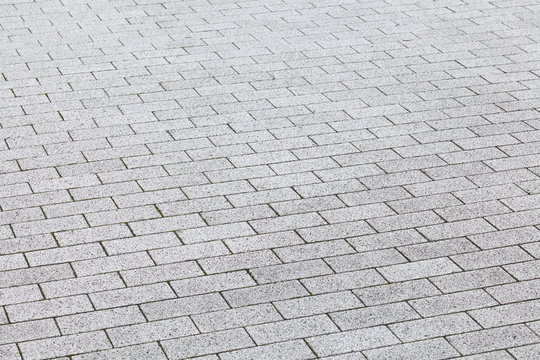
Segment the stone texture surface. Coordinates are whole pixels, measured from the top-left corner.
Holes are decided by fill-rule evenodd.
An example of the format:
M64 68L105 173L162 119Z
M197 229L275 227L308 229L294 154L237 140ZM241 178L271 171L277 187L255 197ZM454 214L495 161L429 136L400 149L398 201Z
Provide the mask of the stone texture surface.
M1 360L42 359L87 360L266 359L540 359L540 0L3 0L0 4L0 352Z

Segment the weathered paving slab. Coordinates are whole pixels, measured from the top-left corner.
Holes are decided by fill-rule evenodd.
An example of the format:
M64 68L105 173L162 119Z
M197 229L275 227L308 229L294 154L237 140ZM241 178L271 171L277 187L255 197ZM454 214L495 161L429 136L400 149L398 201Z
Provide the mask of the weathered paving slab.
M2 0L0 12L0 359L137 360L339 359L343 360L540 359L540 0Z

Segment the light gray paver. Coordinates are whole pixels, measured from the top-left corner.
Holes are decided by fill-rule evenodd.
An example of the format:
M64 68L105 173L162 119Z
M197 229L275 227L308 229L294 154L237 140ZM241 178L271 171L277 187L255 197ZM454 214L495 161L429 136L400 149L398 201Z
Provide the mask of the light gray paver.
M325 359L329 360L440 359L540 359L540 0L293 0L76 0L2 0L0 8L0 360L140 360Z

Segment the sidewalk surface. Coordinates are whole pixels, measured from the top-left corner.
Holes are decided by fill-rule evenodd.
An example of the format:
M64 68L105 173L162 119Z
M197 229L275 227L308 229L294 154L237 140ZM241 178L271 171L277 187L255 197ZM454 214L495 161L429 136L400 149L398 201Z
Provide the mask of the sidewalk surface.
M127 360L232 359L432 360L456 358L474 360L540 359L540 0L2 0L0 12L0 359Z

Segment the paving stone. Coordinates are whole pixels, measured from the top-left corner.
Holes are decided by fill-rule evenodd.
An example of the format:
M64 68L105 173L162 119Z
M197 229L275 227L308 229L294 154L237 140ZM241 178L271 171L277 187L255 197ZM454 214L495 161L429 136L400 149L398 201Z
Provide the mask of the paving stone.
M332 319L341 329L346 330L354 329L386 324L414 319L419 317L417 313L408 305L405 303L395 303L391 304L369 307L332 313L330 315Z
M464 356L460 357L467 360L492 360L497 359L506 360L513 359L512 355L511 355L506 351L494 351L492 352L488 352L475 355Z
M116 289L125 287L124 283L118 275L114 273L109 273L105 274L102 274L91 276L47 282L40 285L41 290L47 298L57 298L74 295L86 294L94 292Z
M192 318L200 331L205 332L209 332L230 329L230 328L243 327L282 320L282 318L275 308L268 304L262 304L237 308L233 309L193 315Z
M285 244L287 246L280 247L274 250L274 251L281 260L286 262L290 262L307 260L354 253L354 249L344 240L333 240L335 241L330 241L307 244L296 245L290 242Z
M535 260L533 261L529 261L521 263L513 264L504 266L504 269L517 279L520 280L529 280L534 279L540 277L540 260Z
M118 349L114 349L99 351L73 356L74 359L81 360L102 360L118 358L118 359L133 360L142 358L150 360L164 360L167 358L157 343L148 343L139 345L124 347Z
M127 307L122 307L105 310L87 312L79 314L70 315L59 317L56 320L59 327L63 334L70 334L81 333L89 331L100 330L113 327L145 322L146 321L141 311L135 306L129 306Z
M183 280L172 281L171 285L178 296L189 296L227 290L248 287L256 284L252 277L245 271L238 271L236 272L230 272L190 278Z
M515 282L514 278L510 274L499 267L493 267L484 269L467 271L430 278L430 280L437 288L446 293L483 288L490 286Z
M528 345L511 349L509 350L512 355L517 359L521 360L522 359L528 359L537 357L540 353L540 349L537 343L532 345Z
M423 227L418 230L430 240L439 240L458 237L478 234L493 231L494 229L488 222L482 219L475 219L473 220L466 220L447 223Z
M423 279L421 280L415 280L391 284L370 287L354 290L354 292L366 305L375 305L408 300L438 295L441 292L432 284L427 280Z
M427 240L417 231L413 229L409 229L405 230L400 230L389 232L365 235L351 238L347 240L356 250L360 252L381 249L397 247L397 246L421 243L427 242Z
M36 285L28 285L26 286L13 287L2 289L0 296L0 305L4 306L5 305L21 303L20 299L23 299L28 302L44 299L39 287Z
M495 286L488 288L487 290L498 302L503 303L507 303L535 299L539 291L538 289L538 285L540 282L537 278L533 280L525 281L503 285Z
M296 359L300 360L313 358L313 354L309 347L303 342L299 340L294 340L292 341L255 347L242 350L238 350L220 354L220 357L225 360L242 359L251 358L256 359L284 359Z
M93 259L79 261L72 264L73 267L78 276L88 276L135 268L149 266L154 264L146 252L138 252L134 253L124 254L115 256L101 257Z
M386 267L379 270L385 278L393 282L398 281L402 281L415 279L432 276L447 274L460 271L460 268L448 259L446 258L437 258L439 259L416 261L417 262L395 265Z
M0 336L0 342L3 344L7 344L22 341L33 340L61 335L60 334L58 328L52 319L44 319L42 320L38 320L13 324L0 325L2 332ZM8 347L3 347L7 353L13 352Z
M249 347L255 345L244 329L235 329L233 330L228 330L206 334L191 336L177 339L165 340L162 344L168 357L172 359L179 359L215 353L235 350Z
M55 280L66 279L74 277L73 269L67 264L59 264L57 265L50 265L46 266L12 270L10 271L3 271L0 275L0 288L6 288L16 286L34 284Z
M324 335L311 338L307 340L316 353L323 356L350 352L353 351L366 350L372 348L396 344L400 342L396 338L386 327L373 327L368 329L352 330L335 334Z
M229 254L229 252L225 245L220 241L210 241L204 243L192 244L163 248L149 251L151 257L154 262L158 264L166 264L184 261L201 259L202 258L211 258L217 256ZM235 257L230 260L227 262L234 264ZM215 267L220 266L217 263Z
M538 337L524 325L515 325L513 326L484 330L458 335L450 336L447 340L461 353L466 355L518 346L523 345L527 345L538 341Z
M411 306L423 316L431 316L476 309L488 306L492 306L497 304L497 302L483 290L472 290L468 291L415 300L410 301Z
M315 294L327 293L339 291L359 288L386 283L385 279L377 272L372 269L370 270L363 270L339 273L340 274L331 274L302 280L302 284L311 292Z
M79 295L78 296L66 297L48 300L41 300L41 301L10 305L5 308L11 320L16 322L21 321L31 320L84 312L94 310L87 296Z
M274 302L274 305L280 313L282 315L286 318L292 318L332 312L337 311L350 309L363 306L359 299L350 292L335 292L337 293L332 293L303 297L295 299Z
M250 326L246 328L252 339L258 344L264 344L294 339L299 338L330 333L338 331L338 329L328 316L324 315L317 315L315 316L305 317L297 319L286 320L272 323Z
M299 279L303 278L329 274L333 273L330 267L322 260L307 260L309 261L296 262L287 264L262 267L251 270L251 274L258 283L268 283L294 279Z
M173 233L163 233L159 234L156 234L123 238L101 242L108 254L113 255L135 252L140 251L144 251L161 248L172 247L181 245L181 242L177 236Z
M463 313L458 313L454 314L444 315L422 319L414 320L393 324L389 326L393 333L404 342L408 342L457 334L481 329L481 327L469 316Z
M199 260L199 263L205 272L209 274L233 271L244 269L248 269L260 266L272 265L280 263L279 259L270 251L263 250L259 252L253 252L208 258Z
M452 260L466 270L475 269L506 264L508 263L519 262L533 259L529 254L519 248L520 247L508 247L499 249L487 250L466 254L456 255L452 257Z
M111 346L104 332L99 331L95 332L89 332L81 334L64 336L47 339L30 341L20 344L21 352L24 358L31 359L39 359L56 357L60 357L66 355L72 355L111 348Z
M212 294L198 296L152 302L141 305L141 309L145 315L150 320L159 320L194 314L225 309L230 307L219 294L214 293Z
M4 345L0 346L0 355L5 358L13 359L14 360L18 360L22 359L18 349L16 345L14 344L10 344L8 345Z
M416 359L424 359L429 360L442 359L446 359L460 355L445 339L433 339L407 344L403 344L365 351L365 353L368 359L398 359L414 357Z
M538 316L538 312L537 307L539 306L539 302L535 300L510 304L492 307L493 308L474 310L469 313L475 320L485 328L521 323L524 322L537 320Z
M537 241L540 237L540 230L533 227L522 227L524 228L513 229L481 234L473 235L468 238L481 248L485 249L508 246Z
M139 304L151 301L156 301L175 297L174 293L168 284L162 283L157 284L145 285L142 286L111 290L103 292L91 294L90 298L97 309L109 308L134 304Z
M289 281L273 284L261 285L244 289L228 290L223 293L226 300L234 307L263 303L270 298L273 301L288 299L307 295L307 292L301 284L295 281Z
M462 238L455 239L452 239L430 242L419 244L404 246L397 248L401 253L409 259L413 261L428 259L437 257L448 256L456 254L467 253L478 249L473 243L466 239Z
M118 327L107 330L108 337L114 346L119 347L158 340L162 340L196 334L199 332L191 320L187 317L176 318Z

